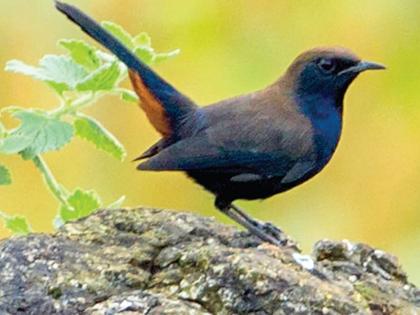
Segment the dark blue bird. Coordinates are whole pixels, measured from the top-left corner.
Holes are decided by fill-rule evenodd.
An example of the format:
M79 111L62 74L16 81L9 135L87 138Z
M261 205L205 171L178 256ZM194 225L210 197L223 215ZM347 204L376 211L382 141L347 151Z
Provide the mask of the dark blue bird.
M205 107L199 107L191 100L182 94L147 66L97 23L75 7L56 1L57 8L83 29L89 35L106 47L127 65L133 86L141 101L141 106L152 124L162 135L162 139L136 160L145 160L138 165L138 170L163 171L182 171L216 196L216 207L264 240L276 244L280 244L279 230L268 224L260 224L231 203L238 199L263 199L290 189L306 181L321 171L330 160L337 146L342 130L343 97L351 82L363 71L373 69L385 69L382 65L361 60L349 50L336 47L316 48L299 55L281 78L265 89L219 102Z

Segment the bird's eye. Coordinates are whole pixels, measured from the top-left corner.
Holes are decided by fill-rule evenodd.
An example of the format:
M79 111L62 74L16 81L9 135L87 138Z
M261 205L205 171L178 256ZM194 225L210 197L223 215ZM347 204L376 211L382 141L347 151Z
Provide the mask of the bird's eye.
M329 74L333 72L336 68L336 64L334 60L322 58L318 61L318 65L319 67L324 73Z

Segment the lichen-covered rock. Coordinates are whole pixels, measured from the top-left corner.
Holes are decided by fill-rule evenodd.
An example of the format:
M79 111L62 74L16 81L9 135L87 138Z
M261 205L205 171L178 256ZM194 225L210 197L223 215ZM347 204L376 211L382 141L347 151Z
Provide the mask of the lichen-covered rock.
M264 243L244 232L197 215L145 208L128 210L104 210L82 220L65 225L54 235L34 234L24 237L16 237L0 242L0 314L149 314L252 314L256 315L273 314L420 314L420 291L410 284L395 258L388 254L365 245L346 242L320 241L314 246L313 262L302 256L294 246L280 248Z

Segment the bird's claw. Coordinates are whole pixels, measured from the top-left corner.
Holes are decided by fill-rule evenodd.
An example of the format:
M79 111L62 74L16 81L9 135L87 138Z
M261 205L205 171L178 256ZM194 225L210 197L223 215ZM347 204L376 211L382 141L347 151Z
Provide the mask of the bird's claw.
M261 230L265 233L274 238L277 242L279 246L282 246L287 245L287 237L282 230L277 227L273 224L269 222L262 222L254 220L253 222L252 222L255 227Z

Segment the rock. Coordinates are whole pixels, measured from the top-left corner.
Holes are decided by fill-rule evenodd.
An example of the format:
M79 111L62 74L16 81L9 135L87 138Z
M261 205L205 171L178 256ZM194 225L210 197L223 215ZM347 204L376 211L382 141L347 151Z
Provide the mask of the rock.
M4 240L0 243L0 314L174 314L276 314L415 314L420 313L420 291L408 281L395 257L365 245L323 240L316 244L311 259L299 253L295 245L280 248L261 242L254 237L233 227L223 225L212 219L193 214L146 208L127 210L102 210L84 219L65 225L54 235L36 234Z

